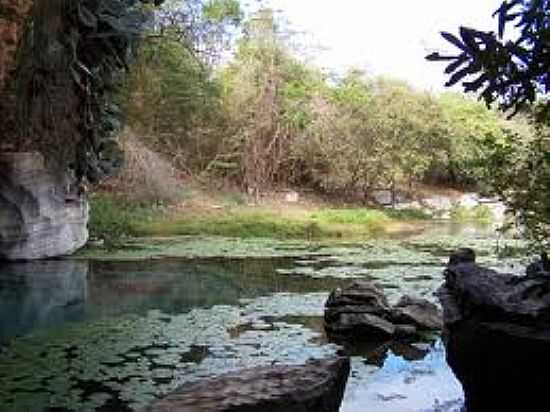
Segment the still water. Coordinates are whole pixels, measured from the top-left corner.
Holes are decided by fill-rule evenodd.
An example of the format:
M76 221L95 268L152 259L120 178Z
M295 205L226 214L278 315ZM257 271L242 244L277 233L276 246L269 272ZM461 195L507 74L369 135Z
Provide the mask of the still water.
M312 358L321 358L344 350L352 356L352 369L341 412L461 411L463 391L445 362L444 348L436 335L419 342L373 342L344 348L326 340L322 323L323 306L330 290L359 278L373 279L383 287L391 302L405 293L435 300L433 294L442 280L442 270L449 252L459 246L470 246L478 250L482 264L503 270L520 270L520 260L511 257L497 258L497 248L509 252L520 246L514 241L506 243L490 228L444 225L426 227L422 232L396 238L384 238L351 244L342 243L326 245L269 243L263 252L257 248L247 258L247 245L237 254L232 240L170 240L170 249L181 243L187 257L180 255L128 260L57 260L24 264L0 264L0 411L135 411L182 384L241 368L274 363L300 364ZM226 259L205 250L205 245L221 243Z

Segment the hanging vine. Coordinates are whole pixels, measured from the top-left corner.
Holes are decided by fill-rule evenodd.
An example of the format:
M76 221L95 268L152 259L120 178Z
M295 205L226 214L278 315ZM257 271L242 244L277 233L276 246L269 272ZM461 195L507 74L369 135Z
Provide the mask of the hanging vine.
M13 84L17 98L17 118L12 139L16 139L16 147L20 150L37 150L43 153L51 167L59 171L72 170L78 180L85 180L94 183L116 171L122 163L122 153L116 141L116 137L122 126L122 116L116 97L117 90L121 86L143 34L153 22L154 15L149 0L35 0L31 18L27 22L24 38L19 49L17 67ZM153 5L158 5L161 1L155 0Z

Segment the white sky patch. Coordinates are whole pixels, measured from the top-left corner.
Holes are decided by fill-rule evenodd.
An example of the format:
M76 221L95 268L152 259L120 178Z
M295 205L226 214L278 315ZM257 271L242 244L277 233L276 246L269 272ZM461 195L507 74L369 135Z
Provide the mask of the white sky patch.
M447 31L456 34L460 25L468 26L483 30L496 30L497 21L490 16L500 6L501 0L311 0L270 0L271 6L289 20L293 28L307 32L309 38L321 45L324 49L315 51L313 61L322 68L342 73L351 68L360 68L374 75L384 75L405 80L417 88L436 92L442 90L447 76L443 75L444 63L430 63L423 58L434 50L452 50L440 36L439 31Z

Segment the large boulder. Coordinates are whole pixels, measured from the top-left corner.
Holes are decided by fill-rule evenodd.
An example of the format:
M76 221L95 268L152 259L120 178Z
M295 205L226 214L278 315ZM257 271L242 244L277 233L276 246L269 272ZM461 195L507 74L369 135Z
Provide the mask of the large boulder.
M242 412L260 411L265 412L338 412L340 407L350 369L349 358L338 357L331 359L312 361L302 366L262 366L230 373L214 378L185 385L172 393L152 404L146 411L153 412Z
M46 168L42 155L35 153L0 153L0 260L33 260L71 254L84 245L88 238L87 222L88 218L88 205L84 197L79 194L66 174L55 175Z
M393 307L390 306L382 290L375 283L368 281L356 281L344 289L336 289L330 294L325 306L325 327L329 335L334 338L357 339L387 339L398 338L416 335L418 331L439 330L442 324L441 313L437 306L423 299L405 296Z
M457 264L450 264L445 272L445 282L438 292L444 311L444 342L446 347L448 363L464 387L467 412L494 410L503 411L547 411L547 388L550 381L550 277L537 275L520 277L496 272L479 266L469 259L450 259Z

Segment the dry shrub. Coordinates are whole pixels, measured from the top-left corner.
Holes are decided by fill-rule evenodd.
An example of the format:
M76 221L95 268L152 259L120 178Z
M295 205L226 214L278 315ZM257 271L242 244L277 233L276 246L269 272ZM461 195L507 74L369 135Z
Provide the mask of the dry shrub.
M184 189L183 181L185 177L182 172L175 168L170 161L150 149L130 130L126 129L120 136L120 142L125 154L125 163L119 174L102 184L102 189L125 195L131 199L138 201L150 203L150 202L175 203L181 200Z

